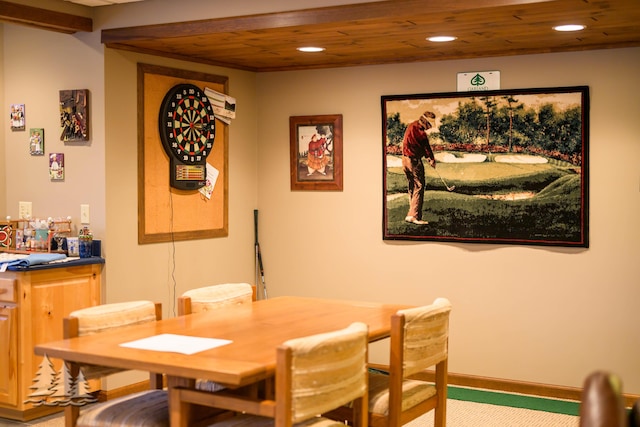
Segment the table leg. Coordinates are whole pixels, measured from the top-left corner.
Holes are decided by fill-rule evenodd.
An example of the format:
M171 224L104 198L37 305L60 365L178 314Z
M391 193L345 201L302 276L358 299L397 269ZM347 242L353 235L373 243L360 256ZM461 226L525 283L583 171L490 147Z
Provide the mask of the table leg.
M195 389L196 380L191 379L171 376L167 376L167 382L169 401L170 427L189 427L206 426L211 424L216 421L233 416L234 412L218 408L195 405L181 401L179 389Z
M176 394L171 391L176 387L195 388L195 380L186 378L171 376L167 375L167 384L169 400L170 427L187 427L191 424L193 408L192 405L186 404L182 404Z

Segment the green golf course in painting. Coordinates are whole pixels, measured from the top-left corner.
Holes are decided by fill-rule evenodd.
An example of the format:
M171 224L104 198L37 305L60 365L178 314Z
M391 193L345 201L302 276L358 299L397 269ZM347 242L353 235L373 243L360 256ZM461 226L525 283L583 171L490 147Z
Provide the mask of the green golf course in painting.
M426 187L423 217L429 224L418 226L404 221L408 207L407 182L398 156L388 155L386 159L386 192L387 236L400 235L404 238L429 236L435 240L456 241L492 242L544 244L569 244L581 242L582 193L580 169L570 163L533 155L491 154L438 152L436 168L442 179L426 164ZM448 191L445 182L450 187L455 186L455 191Z

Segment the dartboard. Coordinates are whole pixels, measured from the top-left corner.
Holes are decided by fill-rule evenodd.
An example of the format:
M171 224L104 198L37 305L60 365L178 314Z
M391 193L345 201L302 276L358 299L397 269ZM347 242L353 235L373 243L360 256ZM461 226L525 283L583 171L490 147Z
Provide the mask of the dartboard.
M192 84L178 84L169 90L162 101L159 117L159 128L161 140L164 148L170 159L170 183L172 187L185 190L198 189L206 184L206 159L213 148L215 136L215 119L213 108L203 90Z

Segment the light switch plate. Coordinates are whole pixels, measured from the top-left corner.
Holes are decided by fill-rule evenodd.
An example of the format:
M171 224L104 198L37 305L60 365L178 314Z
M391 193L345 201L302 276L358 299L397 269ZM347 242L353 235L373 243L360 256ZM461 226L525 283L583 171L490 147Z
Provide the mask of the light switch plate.
M80 222L83 224L89 224L90 222L90 214L89 205L87 204L81 204L80 207Z
M32 216L32 202L20 201L19 204L19 213L18 217L21 219L30 219Z

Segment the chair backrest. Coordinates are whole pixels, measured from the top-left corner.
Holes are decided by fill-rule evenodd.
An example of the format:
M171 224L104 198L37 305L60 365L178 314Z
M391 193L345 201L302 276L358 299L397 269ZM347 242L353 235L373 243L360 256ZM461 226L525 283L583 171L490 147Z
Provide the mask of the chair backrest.
M250 303L256 299L254 288L249 283L227 283L193 289L185 292L178 299L178 314L182 315L214 310L223 306L236 305L240 305Z
M449 317L451 309L451 303L445 298L438 298L431 305L402 310L393 315L391 319L389 376L388 412L382 424L390 426L400 426L435 408L435 426L444 426L446 422L446 409L448 358ZM413 406L404 407L410 402L403 398L403 383L406 378L435 365L435 394Z
M68 317L63 319L63 335L65 339L115 330L133 325L156 321L162 319L162 304L144 300L104 304L78 310L70 313ZM96 379L124 371L121 369L73 363L69 363L69 371L73 377L77 377L80 370L85 379ZM79 406L69 405L65 407L65 426L76 426L79 415ZM150 389L162 389L163 385L162 374L150 373Z
M392 326L391 339L396 339L401 347L402 362L401 366L403 370L402 379L422 371L448 358L449 315L451 310L451 303L446 298L438 298L430 306L424 306L398 311L392 318Z
M368 407L367 360L368 326L363 323L357 322L342 330L290 340L282 344L277 351L276 386L276 405L275 424L285 426L312 418L317 415L355 401L354 407L358 412L357 419L361 421L367 418Z
M160 320L162 316L162 308L160 303L154 303L150 301L141 300L118 303L103 304L82 309L71 312L68 317L63 319L63 332L64 338L69 338L100 333L133 325ZM88 379L97 378L121 371L120 369L87 365L82 365L83 376ZM156 387L156 375L152 379L152 386Z

